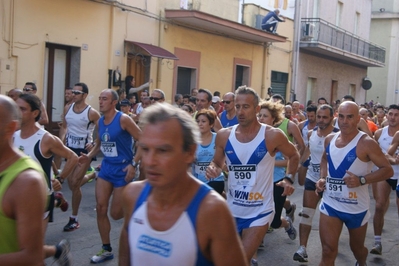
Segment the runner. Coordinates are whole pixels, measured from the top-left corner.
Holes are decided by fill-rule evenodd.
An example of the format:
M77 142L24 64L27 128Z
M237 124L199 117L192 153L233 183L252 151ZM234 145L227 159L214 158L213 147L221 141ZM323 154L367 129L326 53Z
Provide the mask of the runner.
M140 148L143 152L142 161L147 180L129 184L125 189L123 195L123 202L125 217L119 248L119 265L133 265L246 265L243 249L237 234L234 229L234 222L224 199L189 173L188 168L194 161L196 148L199 141L198 128L192 118L183 111L166 104L155 104L143 112L141 123L143 127L143 133L139 143Z
M121 205L123 187L133 180L138 164L139 157L133 160L133 138L137 142L141 131L132 119L128 116L116 110L115 107L118 101L118 96L115 90L107 89L102 91L99 97L99 102L100 110L103 115L99 120L98 135L94 148L87 154L82 154L81 162L89 162L101 150L104 156L96 184L96 200L97 222L100 235L102 242L102 250L91 258L91 263L100 263L114 258L111 245L110 236L110 223L108 215L108 207L110 204L110 215L115 221L123 217L122 203ZM110 202L111 195L113 195L111 203Z
M60 132L60 139L66 139L66 146L76 153L79 157L82 153L86 153L92 149L94 145L93 138L93 130L101 114L85 102L89 93L89 89L85 83L76 83L72 91L73 95L73 102L69 107L65 107L64 114L65 114ZM78 213L81 200L82 199L81 186L89 181L89 177L84 178L87 171L90 167L90 161L79 165L74 173L74 175L67 179L69 187L72 192L72 214L70 217L69 222L65 225L63 230L67 232L78 229L80 226L78 219ZM61 177L61 182L64 182Z
M201 136L201 141L200 145L198 145L196 153L196 158L192 166L192 172L194 176L203 182L206 183L221 195L222 195L224 188L224 176L222 172L217 178L209 180L206 177L206 169L212 160L214 156L215 150L215 145L216 133L212 132L211 130L217 117L215 111L203 109L197 113L196 117L196 121L198 125Z
M308 262L308 257L306 249L307 244L312 225L313 218L318 203L322 197L322 193L316 195L314 192L316 188L315 185L320 177L320 164L322 156L324 152L324 140L328 134L339 131L332 126L333 117L334 119L332 106L325 104L319 106L316 117L317 126L307 134L308 142L307 148L304 154L301 158L301 161L305 161L310 157L309 167L306 167L307 170L306 175L306 179L304 180L303 207L300 213L301 217L299 227L299 232L300 246L296 253L294 254L293 259L300 262Z
M273 179L274 157L277 150L281 151L289 159L287 174L278 185L284 187L284 195L291 195L294 190L292 176L296 171L299 160L299 156L295 148L287 139L282 132L267 125L261 125L257 120L256 116L259 110L259 96L253 89L243 86L236 90L236 109L239 125L223 129L217 134L216 143L216 150L214 158L207 170L207 178L214 178L220 175L226 159L229 171L227 201L231 211L236 220L238 232L241 236L247 260L249 262L262 241L274 216L273 185Z
M43 213L47 204L47 184L42 170L39 165L32 160L22 154L12 143L13 134L20 124L21 115L18 107L12 99L0 94L0 151L0 174L1 178L0 187L0 260L2 265L43 265L43 250L44 240Z
M320 213L319 229L322 246L322 256L320 265L333 265L338 252L338 244L343 224L348 228L350 245L352 251L357 261L356 265L362 266L366 265L367 249L364 244L369 216L369 208L370 198L367 184L385 180L394 174L392 168L376 142L364 133L357 129L360 118L357 103L346 101L339 106L338 113L338 123L341 131L337 134L328 136L325 141L326 150L323 155L320 166L320 178L316 184L316 191L321 192L325 190L319 209ZM372 162L378 167L377 171L371 172Z
M63 145L60 139L43 129L36 123L40 117L41 113L41 101L35 94L22 94L16 102L20 109L22 114L21 130L16 131L14 135L14 145L20 150L41 165L47 179L48 186L49 204L44 216L44 228L47 228L48 222L53 222L53 209L56 201L56 207L68 206L61 192L54 193L53 188L57 191L62 190L58 180L52 178L51 172L52 166L53 156L56 155L67 159L64 169L62 178L66 178L73 173L78 161L78 158L75 153ZM44 254L45 258L53 256L60 265L69 265L71 258L69 253L70 249L68 241L62 240L57 246L44 246Z
M384 224L384 217L389 205L389 200L390 192L396 190L399 171L399 166L395 160L391 160L391 164L394 171L394 175L388 179L380 182L374 183L372 185L373 196L376 202L375 207L375 211L373 219L374 237L374 245L370 251L371 254L382 255L382 231ZM397 152L396 147L392 148L390 154L388 149L397 143L393 141L394 136L399 130L399 105L393 104L388 107L387 119L389 124L383 128L376 131L374 138L380 146L384 154L388 153L395 157ZM376 166L373 170L377 170Z

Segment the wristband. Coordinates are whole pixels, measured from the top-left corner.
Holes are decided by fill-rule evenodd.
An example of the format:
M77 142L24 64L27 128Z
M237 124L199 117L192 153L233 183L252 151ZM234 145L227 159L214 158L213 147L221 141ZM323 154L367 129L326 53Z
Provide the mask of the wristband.
M286 175L282 178L288 181L292 184L294 184L294 182L291 177L293 176L290 174Z

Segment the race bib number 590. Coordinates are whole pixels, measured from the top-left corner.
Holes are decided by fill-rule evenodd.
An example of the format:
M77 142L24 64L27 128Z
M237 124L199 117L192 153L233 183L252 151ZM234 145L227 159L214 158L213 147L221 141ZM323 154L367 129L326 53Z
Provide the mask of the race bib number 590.
M256 165L230 165L229 168L229 173L230 177L234 177L230 179L233 185L251 186L255 185L256 181Z

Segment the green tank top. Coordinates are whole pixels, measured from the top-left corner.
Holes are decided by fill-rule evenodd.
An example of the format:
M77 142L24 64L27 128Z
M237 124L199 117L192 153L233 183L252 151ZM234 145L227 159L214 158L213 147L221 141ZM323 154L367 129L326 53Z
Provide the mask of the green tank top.
M43 173L42 169L38 164L28 157L22 157L4 171L0 173L0 238L0 254L12 253L20 250L18 243L16 228L16 221L5 216L2 209L2 203L3 197L8 188L18 175L22 172L28 169L34 169L42 173ZM45 179L42 180L46 183Z
M288 132L288 125L289 119L285 118L284 118L283 122L277 127L282 130L285 134L290 142L293 142L293 136L290 136Z

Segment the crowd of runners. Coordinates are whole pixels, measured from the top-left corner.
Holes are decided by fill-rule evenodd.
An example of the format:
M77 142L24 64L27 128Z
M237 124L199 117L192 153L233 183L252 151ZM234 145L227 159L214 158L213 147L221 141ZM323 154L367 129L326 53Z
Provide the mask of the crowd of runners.
M100 263L114 258L110 237L111 225L109 215L113 220L125 219L120 237L118 258L120 265L258 265L256 251L267 239L266 233L282 227L293 242L299 237L298 249L292 256L294 261L308 262L307 246L314 216L318 209L320 213L320 239L322 246L321 265L333 265L338 252L338 245L343 225L348 229L351 247L356 265L365 266L368 253L382 255L382 231L391 189L399 195L397 187L399 132L399 105L393 104L386 107L377 103L357 104L350 94L330 104L324 97L304 105L297 101L288 102L278 93L262 100L254 89L244 86L223 95L204 89L192 89L190 95L175 94L171 104L166 103L165 93L161 89L147 90L151 82L136 88L134 78L129 76L122 90L105 89L99 95L99 111L87 104L89 87L81 82L65 90L65 105L58 138L43 128L49 122L45 106L36 94L37 86L28 81L22 90L14 89L5 96L0 96L0 208L0 262L6 265L42 265L45 258L52 257L60 265L73 265L69 242L64 239L54 246L44 244L45 228L54 218L54 208L72 212L62 231L71 232L80 229L78 214L82 196L81 186L95 179L97 223L101 241L101 250L90 258L90 263ZM297 204L288 198L295 192L294 181L304 187L302 209L296 213ZM368 220L373 213L373 220L375 243L369 250L364 245ZM101 164L96 170L90 164L101 151L103 158ZM61 191L66 183L72 193L72 199L66 199ZM376 203L375 210L370 210L369 183ZM294 218L300 219L299 228L294 228Z

